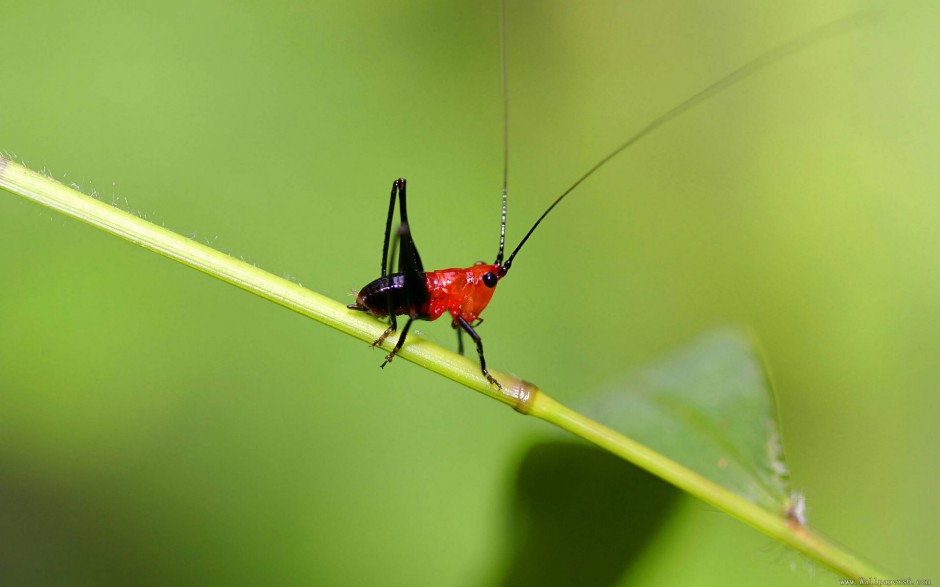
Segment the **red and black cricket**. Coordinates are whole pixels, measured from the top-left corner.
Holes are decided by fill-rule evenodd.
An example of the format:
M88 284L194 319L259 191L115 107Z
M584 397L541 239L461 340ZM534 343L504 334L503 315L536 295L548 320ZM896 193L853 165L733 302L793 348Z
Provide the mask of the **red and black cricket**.
M508 163L508 111L505 39L505 6L501 21L503 110L504 122L504 154L501 227L498 254L493 264L479 263L467 268L454 268L425 272L408 223L405 178L393 181L386 224L380 277L362 288L350 309L366 312L377 317L389 317L390 325L371 346L380 346L389 335L397 331L397 316L404 314L408 319L393 350L385 357L382 367L389 363L401 349L413 321L417 319L433 321L448 312L457 331L459 352L463 354L462 332L466 332L475 342L483 374L491 384L502 387L487 371L481 338L475 329L483 321L479 316L491 300L498 282L508 273L514 258L541 222L555 206L585 180L612 159L662 125L783 57L852 28L858 15L835 21L806 33L755 58L675 106L648 124L598 162L562 193L536 221L507 259L503 262L506 224ZM399 202L400 224L392 240L392 227L396 198ZM400 247L397 270L393 273L396 246ZM391 260L389 254L390 242L392 246Z
M459 353L463 354L463 331L475 341L482 372L489 382L501 388L500 384L487 371L482 341L475 329L483 320L478 317L488 304L500 279L506 275L516 254L551 208L546 211L516 248L504 262L506 207L507 198L504 190L499 252L493 264L478 263L468 268L455 268L426 272L413 239L407 217L406 180L402 178L393 182L386 225L380 277L363 287L359 292L355 304L348 305L350 309L363 311L377 317L389 317L391 324L372 346L380 346L390 334L397 330L397 315L406 315L408 319L393 350L385 358L382 367L391 361L402 347L412 322L417 319L434 321L446 312L450 314L453 328L457 329ZM399 203L400 223L392 241L392 228L396 199ZM392 273L396 248L400 249L397 272ZM391 258L389 263L389 243L392 242Z

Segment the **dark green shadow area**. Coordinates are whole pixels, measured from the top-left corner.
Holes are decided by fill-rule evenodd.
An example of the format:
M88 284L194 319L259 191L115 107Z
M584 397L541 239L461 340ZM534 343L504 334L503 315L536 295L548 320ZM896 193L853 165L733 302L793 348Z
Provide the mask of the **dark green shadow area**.
M105 501L95 502L74 494L69 488L52 486L39 479L23 480L9 477L0 481L0 585L95 585L139 583L138 563L127 558L129 536L109 520L107 508L102 507Z
M602 586L616 584L641 553L670 513L679 496L678 490L659 479L614 456L589 446L562 441L537 444L526 453L519 467L513 500L509 543L515 547L510 551L507 571L499 584L506 586L558 586L583 585Z

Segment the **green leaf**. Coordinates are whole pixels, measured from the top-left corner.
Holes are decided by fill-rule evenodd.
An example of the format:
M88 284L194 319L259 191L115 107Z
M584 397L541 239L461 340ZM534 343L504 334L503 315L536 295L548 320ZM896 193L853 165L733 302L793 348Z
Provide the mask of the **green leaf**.
M648 447L767 510L784 515L791 499L772 390L752 339L738 331L724 329L710 332L682 349L649 366L630 373L621 380L584 398L574 406L580 413ZM657 477L593 449L554 440L532 446L519 466L510 527L513 547L503 585L560 585L582 583L600 585L614 584L632 564L671 511L678 493Z
M575 407L582 413L647 446L693 471L770 511L784 512L790 503L791 496L786 463L781 443L773 392L755 344L749 336L739 331L725 329L710 332L686 347L658 362L630 374L620 381L586 398Z

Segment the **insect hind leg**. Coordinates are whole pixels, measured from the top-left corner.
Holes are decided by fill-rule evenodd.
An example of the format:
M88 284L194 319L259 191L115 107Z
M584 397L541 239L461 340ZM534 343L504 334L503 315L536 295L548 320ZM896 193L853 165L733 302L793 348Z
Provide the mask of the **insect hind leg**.
M390 314L390 319L391 323L389 327L384 331L382 335L372 343L371 348L380 347L384 342L389 335L393 333L397 330L397 322L396 318L394 314ZM410 319L408 324L410 326ZM406 327L405 333L407 330L407 325ZM385 363L382 364L383 368ZM386 363L389 361L387 359Z
M382 363L381 368L392 361L393 359L401 349L404 343L411 325L414 320L413 318L409 318L401 333L395 346L391 352L385 357L385 361ZM388 329L382 339L388 334Z
M403 177L394 181L391 189L390 200L386 224L382 258L381 267L381 276L385 278L388 268L388 261L389 245L391 238L391 232L392 222L394 217L395 203L400 190L404 192L406 181Z

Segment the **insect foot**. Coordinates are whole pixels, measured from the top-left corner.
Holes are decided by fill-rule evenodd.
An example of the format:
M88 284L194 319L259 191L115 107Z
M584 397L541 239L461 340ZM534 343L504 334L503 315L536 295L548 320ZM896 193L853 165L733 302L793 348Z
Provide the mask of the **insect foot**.
M502 386L495 378L491 376L488 372L484 371L484 374L488 381L490 383L494 385L501 391L504 390Z
M390 334L395 331L395 327L389 327L384 331L382 335L371 344L372 349L373 348L381 346ZM387 362L391 360L387 359Z

